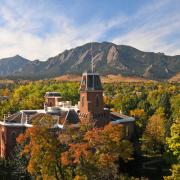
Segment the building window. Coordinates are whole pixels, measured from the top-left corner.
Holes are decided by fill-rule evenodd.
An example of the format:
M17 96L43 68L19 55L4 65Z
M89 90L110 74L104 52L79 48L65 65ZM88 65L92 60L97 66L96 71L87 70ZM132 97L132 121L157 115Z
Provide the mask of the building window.
M96 96L96 107L99 107L99 96Z
M81 101L82 105L83 108L84 106L84 96L83 96Z

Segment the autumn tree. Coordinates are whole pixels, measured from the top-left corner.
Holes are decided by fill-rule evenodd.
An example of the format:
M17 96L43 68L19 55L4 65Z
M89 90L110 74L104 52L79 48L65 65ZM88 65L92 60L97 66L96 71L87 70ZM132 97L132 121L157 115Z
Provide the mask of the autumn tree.
M8 88L4 88L6 89L3 89L2 94L4 96L9 96L10 93Z
M172 118L175 120L180 117L180 93L176 94L178 95L172 96L171 100L171 104Z
M90 148L95 150L94 156L98 158L96 160L97 166L101 174L101 178L108 179L113 177L115 178L118 173L118 165L116 162L120 159L124 159L122 160L126 161L131 157L132 153L133 150L132 145L129 141L125 140L124 139L124 131L123 126L119 125L113 126L115 125L110 124L106 126L105 125L104 129L95 129L92 131L86 133L85 138L88 141Z
M169 176L165 176L164 179L165 180L179 180L180 178L180 164L174 164L173 166L172 164L171 173L173 173Z
M146 127L147 123L147 119L148 119L147 115L144 110L145 109L135 109L130 111L130 115L134 117L136 120L135 122L137 127L138 135L140 138L142 135L142 134L144 131Z
M136 108L137 107L138 99L136 95L131 95L131 96L128 94L124 95L122 94L118 94L112 101L113 106L114 104L114 109L117 111L121 110L123 113L128 114L130 111L131 110Z
M54 121L51 116L44 115L40 120L34 122L34 126L33 127L26 130L25 134L20 135L17 139L18 144L19 143L23 143L24 141L28 141L28 143L25 143L24 147L21 153L21 155L27 155L30 157L29 162L27 167L28 171L33 177L38 178L42 177L44 179L64 179L64 173L61 168L62 168L61 163L59 160L61 155L62 150L63 152L63 147L58 140L58 139L55 135L52 128L55 122Z
M167 144L170 150L173 154L175 157L177 161L173 164L172 165L171 169L170 169L172 174L170 175L172 176L167 176L163 178L166 180L176 180L180 179L180 163L179 165L180 161L180 120L178 117L177 120L172 124L171 131L171 136L166 139L167 140Z
M164 114L161 114L155 113L148 121L145 131L142 138L142 150L149 153L162 153L164 147L165 139L165 133L164 120L165 122Z
M119 125L115 126L109 124L103 128L97 129L97 128L89 130L85 133L83 138L80 142L76 141L68 145L68 150L63 153L61 157L62 161L64 165L71 169L72 173L72 177L80 176L80 177L85 175L88 179L96 179L100 178L106 179L118 177L118 161L120 157L126 162L132 154L132 146L130 142L126 140L123 140L123 127Z
M180 119L177 119L173 124L171 128L171 136L167 138L167 143L169 148L173 153L173 154L177 159L179 163L180 161Z

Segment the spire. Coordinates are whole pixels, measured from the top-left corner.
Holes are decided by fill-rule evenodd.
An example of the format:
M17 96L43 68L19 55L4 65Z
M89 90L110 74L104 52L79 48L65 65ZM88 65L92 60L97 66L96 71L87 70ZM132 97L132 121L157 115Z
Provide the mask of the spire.
M83 73L80 87L80 91L91 91L95 90L96 92L96 90L101 91L103 90L99 74L96 71L95 73L94 66L94 60L92 52L92 41L91 43L91 47L90 51L91 55L91 68L90 72L87 72Z

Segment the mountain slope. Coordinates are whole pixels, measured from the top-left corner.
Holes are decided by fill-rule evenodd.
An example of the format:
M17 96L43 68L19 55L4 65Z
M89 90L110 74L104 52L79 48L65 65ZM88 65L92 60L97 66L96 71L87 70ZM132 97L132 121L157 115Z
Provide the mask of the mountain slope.
M148 79L160 80L164 80L169 78L180 72L180 56L167 56L162 53L144 52L129 46L122 45L118 45L111 43L107 42L99 43L94 42L92 45L92 51L94 63L95 70L103 75L112 74L120 74L126 76L135 76L144 77ZM80 74L85 71L90 71L91 67L91 43L86 44L73 49L67 50L54 57L49 58L48 60L44 62L36 60L37 61L29 61L25 60L23 67L19 68L15 67L15 63L13 72L6 70L4 75L4 72L0 66L0 72L1 76L17 76L27 78L44 78L53 77L66 74ZM0 60L0 64L1 65L2 60Z
M16 56L8 58L1 59L0 62L0 76L6 76L15 74L15 73L23 71L23 69L29 62L30 64L30 61L18 55L16 55Z
M177 74L169 79L168 78L168 82L180 82L180 73L177 73Z

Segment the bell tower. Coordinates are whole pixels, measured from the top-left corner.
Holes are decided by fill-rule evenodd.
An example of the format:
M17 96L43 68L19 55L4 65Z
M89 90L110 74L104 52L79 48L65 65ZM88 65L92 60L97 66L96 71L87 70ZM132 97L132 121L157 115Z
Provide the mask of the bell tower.
M80 112L79 113L79 117L82 123L83 122L87 123L90 122L94 122L96 126L101 127L99 126L103 126L106 124L110 121L109 112L110 111L104 108L103 95L103 90L99 74L97 73L91 72L93 73L83 73L80 88L80 104L79 108Z
M79 114L79 118L82 123L93 123L96 127L100 127L105 125L109 123L110 121L110 114L109 110L104 108L103 94L103 90L99 74L94 72L94 61L92 52L92 42L91 45L91 51L90 49L91 57L91 73L83 73L80 88L80 101L79 110L80 110Z

